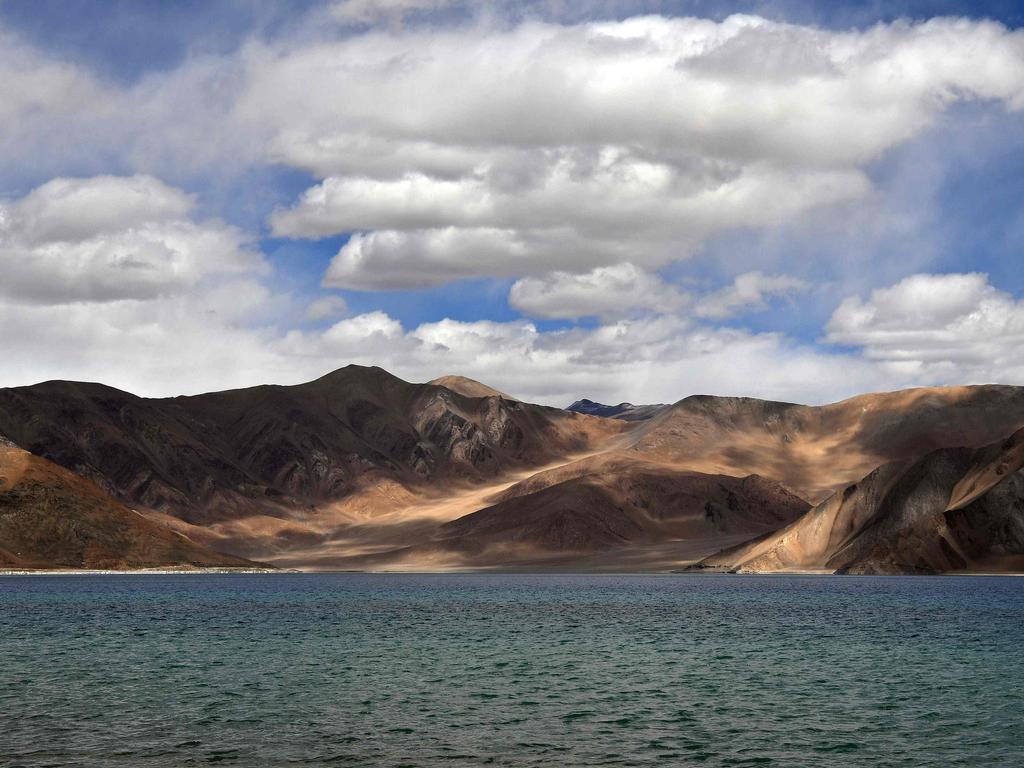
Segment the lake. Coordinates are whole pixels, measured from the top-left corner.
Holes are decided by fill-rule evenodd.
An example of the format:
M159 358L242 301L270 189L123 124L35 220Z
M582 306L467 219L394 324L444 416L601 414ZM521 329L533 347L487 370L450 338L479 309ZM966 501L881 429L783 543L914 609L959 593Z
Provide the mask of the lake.
M1024 753L1024 579L971 577L870 577L679 575L541 575L212 574L0 577L0 766L352 765L357 766L676 766L1023 766Z

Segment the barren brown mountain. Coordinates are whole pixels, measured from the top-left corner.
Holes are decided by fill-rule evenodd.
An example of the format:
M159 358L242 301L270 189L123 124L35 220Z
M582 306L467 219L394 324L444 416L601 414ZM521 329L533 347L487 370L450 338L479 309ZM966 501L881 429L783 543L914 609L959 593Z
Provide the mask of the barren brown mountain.
M992 444L1024 426L1024 389L998 386L923 389L863 396L832 405L814 407L741 398L691 396L671 406L652 407L645 419L605 418L520 402L476 381L452 375L427 384L409 384L378 368L350 366L304 385L256 387L189 397L145 399L97 384L54 382L0 391L0 429L21 447L89 479L151 521L220 551L281 565L318 568L440 569L474 567L556 567L622 569L673 569L790 524L814 504L882 465L915 461L936 449Z
M123 506L89 481L44 459L31 455L0 438L0 568L84 568L117 569L155 567L249 567L256 564L235 557L211 551Z
M942 448L917 459L887 464L847 487L781 530L705 559L699 567L749 571L819 571L850 573L925 573L963 571L988 572L1024 571L1024 429L1004 441L978 449Z
M408 384L378 368L349 366L312 382L295 387L267 386L170 399L145 399L98 384L49 382L30 387L0 390L0 429L20 446L94 480L123 501L167 513L193 524L206 524L261 513L277 515L340 499L389 479L411 488L497 477L512 469L539 465L581 450L621 429L619 424L497 397L467 397L440 386Z
M924 388L859 396L834 404L817 407L744 398L697 396L686 398L649 421L639 423L632 449L643 455L705 471L738 476L758 474L775 480L814 504L884 463L914 458L941 447L985 445L1005 437L1024 426L1024 388L1005 386L974 386L968 387Z
M715 542L775 530L805 512L810 505L775 483L756 476L742 478L698 473L618 455L605 455L550 471L548 481L537 484L536 476L511 487L497 497L493 505L440 526L432 541L418 548L442 557L445 552L453 564L491 565L496 563L551 564L579 558L597 551L616 552L654 548L667 542Z
M626 402L615 405L607 405L586 399L582 399L574 402L566 408L570 411L585 414L619 419L626 421L643 421L654 417L670 407L664 404L636 405Z

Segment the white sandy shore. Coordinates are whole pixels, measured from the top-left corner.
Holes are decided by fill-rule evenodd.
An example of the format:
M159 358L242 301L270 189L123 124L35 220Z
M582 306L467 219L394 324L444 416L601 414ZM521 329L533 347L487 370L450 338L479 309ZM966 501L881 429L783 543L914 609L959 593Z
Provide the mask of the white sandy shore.
M97 575L195 575L218 574L253 574L276 573L297 573L298 571L287 569L261 568L240 568L214 567L212 568L172 568L118 569L0 569L0 576Z

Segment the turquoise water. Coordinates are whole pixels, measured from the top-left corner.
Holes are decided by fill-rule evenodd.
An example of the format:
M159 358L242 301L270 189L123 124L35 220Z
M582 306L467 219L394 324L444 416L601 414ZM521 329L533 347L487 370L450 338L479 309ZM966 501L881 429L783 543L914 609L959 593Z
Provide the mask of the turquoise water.
M178 766L220 763L247 766L335 765L428 766L770 765L795 766L1024 766L1024 578L735 577L731 576L395 575L390 574L0 577L0 766Z

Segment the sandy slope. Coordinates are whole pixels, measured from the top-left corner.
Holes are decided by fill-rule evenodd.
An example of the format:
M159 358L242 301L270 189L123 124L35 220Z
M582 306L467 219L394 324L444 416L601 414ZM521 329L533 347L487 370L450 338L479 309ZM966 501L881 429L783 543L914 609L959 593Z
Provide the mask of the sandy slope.
M352 499L321 516L319 524L324 527L316 541L306 547L294 548L269 559L277 565L315 567L357 567L360 560L416 545L432 535L439 526L487 506L503 493L537 473L556 470L601 453L596 451L567 457L534 470L521 470L507 475L496 481L479 485L465 485L451 490L421 495L391 495L384 499L378 492L373 499ZM378 559L381 565L394 558L383 557ZM356 517L352 512L353 505L362 513ZM434 561L428 557L423 560L424 566Z
M51 381L30 387L0 389L0 431L25 448L96 482L125 504L164 512L201 527L257 515L288 519L298 511L355 496L378 483L391 481L413 490L443 487L465 481L485 481L523 468L542 465L590 447L596 441L622 430L621 424L494 396L470 398L441 386L407 383L380 369L348 366L311 382L291 387L265 386L178 398L146 399L97 384Z
M370 568L398 570L505 567L627 568L645 570L675 567L763 531L774 530L802 513L808 505L776 484L763 479L710 476L623 455L614 451L589 453L551 464L535 472L518 472L497 483L459 490L448 495L417 499L373 518L341 526L334 534L270 558L276 565L326 568Z
M922 573L960 571L999 572L1024 570L1024 429L1004 441L980 448L943 448L914 460L888 463L832 496L799 519L779 531L707 558L701 567L760 572L818 571L853 573Z
M707 472L740 476L755 474L774 479L814 504L887 462L915 458L938 448L960 446L982 446L1007 436L1024 426L1024 387L976 386L970 387L924 388L864 395L826 406L809 406L741 398L696 396L684 399L660 415L638 426L632 450L642 455Z
M212 551L120 504L92 483L52 463L0 440L0 565L9 568L67 568L118 569L177 566L198 567L247 567L255 565L242 559Z
M497 397L512 401L519 400L501 391L473 379L467 377L455 375L446 375L432 380L427 384L443 387L467 397L477 398L490 397Z

